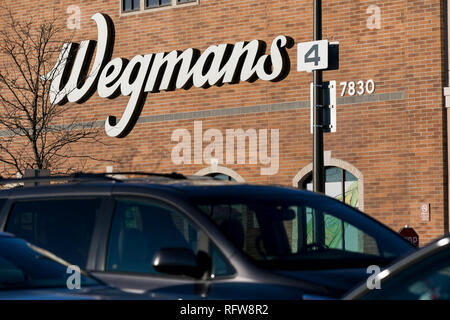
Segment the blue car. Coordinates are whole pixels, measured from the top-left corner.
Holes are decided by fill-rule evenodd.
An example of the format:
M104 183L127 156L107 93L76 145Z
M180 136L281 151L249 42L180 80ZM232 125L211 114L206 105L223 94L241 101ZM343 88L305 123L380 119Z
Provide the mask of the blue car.
M436 241L405 257L369 279L369 286L366 281L344 296L343 299L348 300L450 300L450 236L448 235Z
M8 233L0 232L0 300L60 300L123 299L128 299L145 298L142 296L137 296L114 289L89 276L82 270L78 275L76 269L69 267L68 263L50 253ZM79 285L76 283L79 278Z

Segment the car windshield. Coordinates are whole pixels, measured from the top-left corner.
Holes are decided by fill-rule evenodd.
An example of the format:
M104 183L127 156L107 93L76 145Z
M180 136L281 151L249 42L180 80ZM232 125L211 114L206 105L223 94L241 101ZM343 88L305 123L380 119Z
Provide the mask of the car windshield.
M59 287L64 288L68 288L68 283L74 284L71 277L74 273L73 271L68 272L68 266L57 261L58 259L45 251L17 238L4 237L0 237L0 290L11 289L25 289ZM99 285L99 282L80 273L80 287L96 285Z
M237 197L202 197L194 200L198 208L213 220L228 238L249 257L263 266L278 268L307 268L313 265L317 268L317 262L324 266L326 260L332 260L335 266L350 267L363 266L374 263L384 265L412 250L412 246L394 232L360 212L346 205L327 197L310 197L314 200L297 199L293 197L282 197L278 198L274 195L254 197L247 195Z

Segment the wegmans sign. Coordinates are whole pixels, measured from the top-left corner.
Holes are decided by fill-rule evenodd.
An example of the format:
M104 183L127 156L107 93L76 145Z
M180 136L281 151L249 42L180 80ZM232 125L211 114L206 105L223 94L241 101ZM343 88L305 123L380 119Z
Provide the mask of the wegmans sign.
M100 97L111 99L120 95L130 97L119 121L110 114L105 121L105 131L109 137L125 137L133 128L140 114L148 93L181 89L188 89L192 86L206 88L214 85L219 86L225 83L232 84L242 81L252 82L258 79L275 82L284 79L290 71L290 61L286 50L294 45L291 37L281 35L276 37L270 45L270 54L265 54L266 43L259 40L237 42L233 45L229 44L212 45L201 53L196 49L190 48L183 51L179 51L139 54L129 60L119 57L112 59L115 33L112 19L105 14L97 13L91 17L96 22L98 31L98 41L88 40L82 41L79 45L75 43L64 43L54 68L45 77L51 81L50 99L52 103L61 104L68 102L85 102L96 90ZM96 48L95 58L93 54Z

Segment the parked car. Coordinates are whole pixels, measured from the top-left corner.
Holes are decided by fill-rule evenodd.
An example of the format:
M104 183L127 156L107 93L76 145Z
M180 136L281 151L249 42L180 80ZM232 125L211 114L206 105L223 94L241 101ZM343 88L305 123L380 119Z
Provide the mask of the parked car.
M373 264L385 266L414 249L412 245L395 232L363 213L327 196L287 187L243 184L213 179L188 177L178 174L150 174L121 180L115 175L92 174L48 179L70 181L66 183L17 188L0 191L0 229L13 233L37 245L50 250L71 263L78 265L112 286L141 293L152 293L162 297L198 299L298 299L306 297L339 297L367 277L366 267ZM4 180L8 184L34 180Z
M343 299L350 300L356 299L369 300L450 300L450 236L446 236L401 259L378 274L374 280L379 282L379 289L375 289L374 285L368 286L365 282L344 296Z
M77 279L74 273L79 271L68 269L69 264L63 260L48 252L10 234L0 232L0 300L60 300L123 299L136 299L145 297L126 293L108 286L98 280L93 278L80 269L79 275L79 287L76 283ZM69 277L74 276L73 282Z

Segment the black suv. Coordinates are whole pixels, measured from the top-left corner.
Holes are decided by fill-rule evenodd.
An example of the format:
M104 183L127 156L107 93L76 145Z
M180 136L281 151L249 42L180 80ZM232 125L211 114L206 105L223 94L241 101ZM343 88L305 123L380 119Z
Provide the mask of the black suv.
M211 179L188 177L178 174L159 174L137 175L124 179L106 174L78 175L59 177L1 181L5 184L53 180L60 183L27 187L15 187L0 191L0 230L12 233L52 252L69 262L87 270L110 285L129 291L148 294L155 298L214 299L292 299L328 297L339 297L367 277L366 268L370 265L384 266L415 248L396 233L358 210L326 196L287 187L242 184Z

